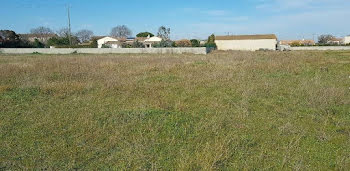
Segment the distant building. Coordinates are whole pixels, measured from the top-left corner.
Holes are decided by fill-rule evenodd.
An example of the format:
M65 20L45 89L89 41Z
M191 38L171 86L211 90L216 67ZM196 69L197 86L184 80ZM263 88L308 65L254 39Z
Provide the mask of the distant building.
M343 43L343 39L339 38L333 38L333 39L328 41L327 44L334 45L339 45Z
M35 38L36 39L41 42L44 43L46 43L50 38L57 37L57 35L55 34L21 34L18 36L22 37L20 38L26 40L30 42L35 42Z
M236 50L251 51L255 51L260 49L275 50L276 50L277 43L277 39L276 35L272 34L268 34L266 35L242 35L222 36L217 36L215 37L215 41L218 50Z
M115 38L109 37L105 37L101 38L97 40L98 48L102 48L103 46L104 45L105 45L111 48L121 48L121 45L119 40Z
M145 42L143 42L145 46L145 48L152 48L152 44L158 43L162 41L162 38L158 37L149 37L145 40L143 41Z
M315 45L315 41L313 40L307 40L304 39L300 40L281 40L280 43L282 45L291 45L289 46L298 45L311 46Z
M350 44L350 35L345 37L344 36L343 43L346 44Z

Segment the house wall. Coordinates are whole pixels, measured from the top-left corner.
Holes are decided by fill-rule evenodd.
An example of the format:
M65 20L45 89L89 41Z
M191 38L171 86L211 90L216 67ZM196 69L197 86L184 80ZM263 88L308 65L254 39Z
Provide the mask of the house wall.
M277 40L273 39L260 39L258 40L215 40L218 50L238 50L251 51L255 51L261 49L265 49L276 50Z
M346 36L344 39L344 44L349 44L350 42L350 36Z
M107 37L97 40L98 46L98 48L102 48L102 45L110 41L119 41L115 39L110 37Z

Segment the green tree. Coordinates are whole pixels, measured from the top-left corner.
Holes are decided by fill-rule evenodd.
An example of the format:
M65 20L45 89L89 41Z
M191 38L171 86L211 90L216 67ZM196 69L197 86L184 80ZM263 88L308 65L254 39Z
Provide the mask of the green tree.
M0 47L5 48L20 48L31 47L29 43L26 41L21 39L19 35L17 35L14 31L10 30L0 30L0 36L2 39L2 44L1 42Z
M154 37L154 34L153 34L149 32L142 32L140 33L139 33L135 36L138 37L146 37L151 36L149 37Z
M192 47L200 47L200 41L196 39L191 39L190 42L191 40Z
M215 35L213 34L209 36L206 44L204 45L208 48L212 48L216 49L217 47L217 46L215 42Z

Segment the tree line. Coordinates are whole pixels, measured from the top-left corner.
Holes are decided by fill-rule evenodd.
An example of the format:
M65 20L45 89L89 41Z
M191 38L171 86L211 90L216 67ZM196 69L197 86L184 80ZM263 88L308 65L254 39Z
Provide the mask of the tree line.
M29 41L24 35L18 34L11 30L0 30L0 47L5 48L41 48L53 46L70 47L84 47L97 48L97 38L94 38L94 32L87 29L82 29L72 34L68 28L62 28L56 31L55 31L47 27L41 26L29 30L30 35L34 35L37 37L45 36L50 37L45 41L37 39L33 41ZM198 47L203 46L198 39L187 40L185 39L177 41L171 41L170 39L171 29L164 26L158 28L157 37L163 38L161 42L154 45L153 47ZM131 37L133 33L130 28L125 25L119 25L111 29L109 36L120 38L126 38ZM156 35L146 31L136 34L136 37L153 37ZM211 47L216 46L214 41L215 37L214 35L211 35L205 45ZM125 47L143 47L140 42L135 42L133 46L125 45Z

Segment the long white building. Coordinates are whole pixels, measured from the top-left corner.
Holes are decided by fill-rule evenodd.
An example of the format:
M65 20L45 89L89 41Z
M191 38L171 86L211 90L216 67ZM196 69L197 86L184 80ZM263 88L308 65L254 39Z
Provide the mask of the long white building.
M215 41L218 50L234 50L251 51L255 51L261 49L276 50L277 40L277 39L276 35L272 34L267 34L269 35L242 35L222 36L216 36Z

